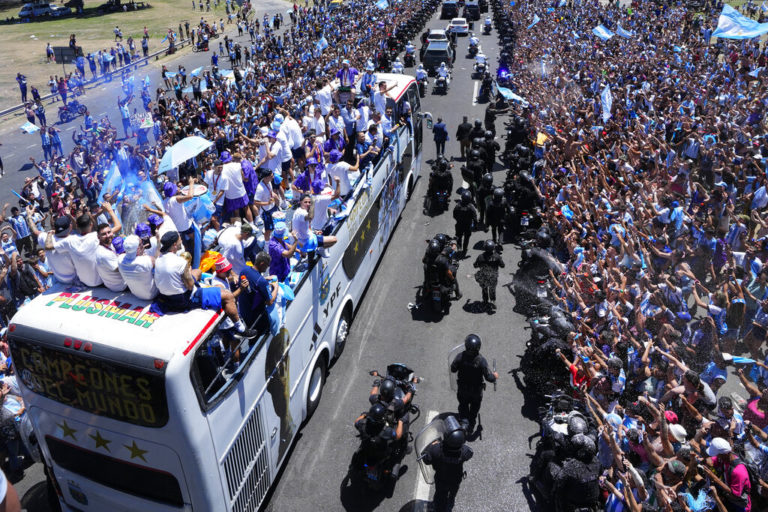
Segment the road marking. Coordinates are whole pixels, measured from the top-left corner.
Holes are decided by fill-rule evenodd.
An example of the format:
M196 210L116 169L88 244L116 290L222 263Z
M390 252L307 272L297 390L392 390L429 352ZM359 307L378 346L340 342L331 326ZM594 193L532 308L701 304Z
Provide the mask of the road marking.
M72 126L68 128L67 127L66 131L70 131L76 129L76 127L74 126Z
M415 501L429 501L430 494L432 486L425 481L418 462L416 470L418 473L418 477L414 497ZM438 413L438 411L430 410L426 416L425 425L430 423ZM417 458L420 454L416 454Z
M472 100L472 104L473 106L477 105L477 99L478 93L479 81L474 80L474 84Z
M11 154L8 154L7 153L6 158L10 158L16 155L13 153L9 153Z
M27 145L27 149L34 148L32 147L36 147L36 144L32 144L28 146Z

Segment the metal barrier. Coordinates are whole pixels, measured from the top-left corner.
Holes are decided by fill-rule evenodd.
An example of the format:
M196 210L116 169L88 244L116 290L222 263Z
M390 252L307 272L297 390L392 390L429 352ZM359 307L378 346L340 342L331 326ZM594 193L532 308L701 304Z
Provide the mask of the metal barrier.
M129 64L121 67L92 79L83 85L88 85L95 84L102 80L106 82L111 81L114 76L125 72L133 68L137 71L140 65L148 65L150 59L154 58L156 62L162 54L168 54L169 47L157 51L139 59L133 61ZM0 111L0 118L25 108L23 103ZM191 44L191 38L182 40L175 45L174 53L189 44ZM53 98L59 95L58 93L50 93L40 97L42 101Z

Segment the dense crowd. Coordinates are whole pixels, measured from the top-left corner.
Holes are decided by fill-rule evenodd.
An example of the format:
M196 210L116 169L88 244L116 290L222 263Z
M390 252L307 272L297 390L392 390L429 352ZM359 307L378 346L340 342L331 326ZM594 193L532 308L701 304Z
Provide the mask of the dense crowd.
M710 40L723 5L707 4L700 13L679 5L635 1L630 4L586 2L543 2L507 7L509 19L518 27L515 54L508 60L511 88L531 105L517 110L530 124L539 163L534 166L535 181L543 197L543 216L553 229L553 252L566 266L566 272L553 276L559 301L578 328L568 336L572 357L561 356L572 377L573 395L587 401L599 433L575 446L567 465L550 466L566 472L596 464L600 477L593 487L606 510L765 510L768 487L768 359L764 359L768 317L768 262L765 109L768 99L764 78L768 49L760 40ZM738 379L750 395L745 399L722 392L726 381ZM591 31L600 24L627 37L597 38ZM578 481L579 475L567 474L562 478Z

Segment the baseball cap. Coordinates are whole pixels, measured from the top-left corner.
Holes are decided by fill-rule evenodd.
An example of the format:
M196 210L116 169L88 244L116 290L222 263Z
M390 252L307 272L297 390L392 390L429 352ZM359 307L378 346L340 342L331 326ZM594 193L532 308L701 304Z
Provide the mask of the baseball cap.
M55 220L54 227L55 234L60 234L66 231L70 228L71 224L70 217L66 216L61 216L63 217L59 217Z
M275 138L277 137L277 133L274 128L268 132L267 137L271 138Z
M180 238L180 234L176 231L171 231L164 233L161 239L160 250L162 252L167 252Z
M232 269L232 265L226 257L222 256L218 258L215 264L215 268L216 272L227 272Z
M137 253L140 243L140 238L135 235L130 235L124 239L123 243L123 247L125 254L124 261L131 261L136 258Z
M123 247L124 238L122 237L116 237L112 239L112 244L117 254L122 254L124 251L124 245Z
M674 459L667 462L667 469L674 475L680 476L684 476L686 472L686 466L679 460Z
M161 225L164 221L164 219L160 216L156 214L153 214L149 216L147 220L148 220L149 224L156 226L156 227Z
M714 457L723 454L730 453L732 450L730 443L726 439L719 437L715 437L711 442L707 450L707 455Z
M666 410L664 414L665 414L665 419L666 419L668 423L675 424L679 422L678 416L675 412L670 410Z

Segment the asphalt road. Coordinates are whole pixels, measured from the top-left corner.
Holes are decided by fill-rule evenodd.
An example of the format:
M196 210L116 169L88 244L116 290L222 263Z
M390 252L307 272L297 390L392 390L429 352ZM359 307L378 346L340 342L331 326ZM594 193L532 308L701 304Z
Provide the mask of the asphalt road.
M0 154L4 165L5 175L0 178L0 205L6 203L17 204L18 200L11 190L20 191L26 177L34 177L39 175L28 158L33 157L38 161L44 159L39 132L27 135L19 129L26 121L23 111L3 117L0 121ZM144 111L140 96L140 85L145 76L150 76L152 97L157 87L163 84L160 74L162 65L166 65L170 71L176 71L180 63L184 65L188 73L197 67L205 65L209 70L212 51L218 50L218 42L223 40L223 35L218 39L212 40L210 45L211 51L195 53L188 47L182 48L176 56L162 58L147 65L141 65L134 73L135 80L134 99L130 105L131 113L135 107L140 112ZM86 105L96 121L107 114L113 126L117 127L118 137L125 137L117 104L118 96L124 97L119 76L115 76L110 82L100 81L86 85L86 93L76 99ZM72 135L83 123L83 117L79 116L68 123L59 123L58 110L63 103L59 101L44 100L45 113L48 123L59 129L64 151L68 154L74 146ZM290 24L286 11L293 5L285 0L260 0L254 3L256 15L261 19L265 13L273 14L283 11L285 19ZM250 44L248 35L237 36L236 25L225 25L225 32L242 44ZM154 52L163 46L158 39L150 41L150 52ZM62 68L58 65L51 65L50 74L62 74ZM230 68L226 57L220 56L219 68ZM9 94L20 101L19 89L15 87ZM48 92L46 84L36 84L42 95ZM67 66L67 72L73 71L75 66ZM89 78L92 74L86 68L86 74ZM136 139L132 138L127 141L132 144ZM150 133L150 141L155 141Z
M335 511L365 512L373 510L391 512L426 510L433 490L422 480L414 452L404 458L407 469L389 496L350 487L345 477L351 457L358 446L353 420L369 407L367 399L372 379L367 373L374 368L383 371L389 362L404 362L423 378L413 402L419 405L423 416L411 427L414 434L422 428L428 415L457 410L457 400L448 382L448 352L472 332L483 337L483 353L490 363L495 358L500 376L496 392L488 385L480 413L484 429L482 438L471 442L475 457L464 465L468 474L459 491L455 510L499 511L528 510L529 506L521 480L528 472L528 438L539 429L509 371L517 367L527 339L524 318L513 312L515 300L509 288L520 252L511 245L504 245L505 269L500 273L496 314L490 314L480 307L480 290L473 277L472 263L480 251L474 247L457 272L464 298L452 304L450 314L437 321L408 305L416 302L417 289L423 278L421 260L425 247L424 240L439 232L454 233L451 211L432 218L423 214L422 207L430 166L424 165L420 179L356 315L344 353L330 370L321 404L301 434L265 509L270 512ZM447 96L433 96L429 90L422 109L443 118L452 134L445 155L458 157L460 151L454 135L463 115L483 119L485 105L472 102L476 81L471 79L472 60L466 57L467 37L459 38L453 79ZM490 62L495 63L498 50L495 30L490 36L480 36L482 47ZM425 134L425 160L436 156L431 134ZM474 232L469 246L478 246L489 234ZM497 163L494 182L503 182L505 170ZM454 163L454 181L461 183L459 160ZM429 27L442 29L446 22L434 18ZM504 133L500 119L497 132Z

